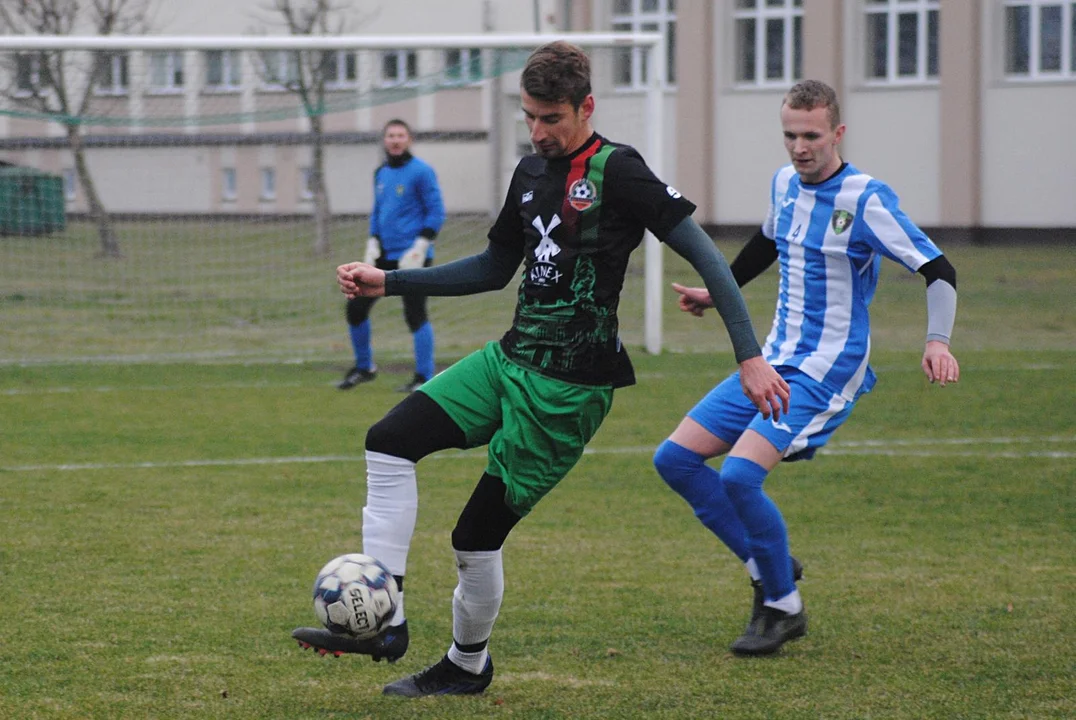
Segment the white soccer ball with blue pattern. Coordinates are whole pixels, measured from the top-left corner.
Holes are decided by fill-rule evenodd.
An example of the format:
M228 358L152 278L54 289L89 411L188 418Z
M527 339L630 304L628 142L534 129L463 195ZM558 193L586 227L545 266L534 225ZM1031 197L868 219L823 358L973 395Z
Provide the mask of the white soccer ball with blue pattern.
M379 560L363 554L353 553L336 557L325 565L318 574L313 587L314 611L320 622L330 631L360 639L374 638L388 626L399 604L399 592L393 575Z

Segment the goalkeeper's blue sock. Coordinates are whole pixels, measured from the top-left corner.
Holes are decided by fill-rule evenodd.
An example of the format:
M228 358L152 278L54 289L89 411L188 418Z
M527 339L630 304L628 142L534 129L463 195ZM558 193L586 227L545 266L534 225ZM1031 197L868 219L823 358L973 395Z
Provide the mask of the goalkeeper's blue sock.
M420 375L426 380L431 379L435 373L434 350L434 335L431 323L427 321L413 333L413 341L416 366L416 373Z
M789 555L787 529L780 511L770 498L762 491L762 484L769 471L756 463L741 457L728 457L721 468L721 477L726 483L727 494L747 531L750 556L754 558L761 576L766 601L783 598L795 591L791 561Z
M744 563L751 557L746 530L728 496L721 475L714 469L706 465L703 456L666 439L655 452L654 463L659 473L669 486L688 502L701 522L734 552Z
M371 345L371 327L370 320L368 319L357 325L349 325L350 337L354 354L356 367L362 370L373 370L373 355Z

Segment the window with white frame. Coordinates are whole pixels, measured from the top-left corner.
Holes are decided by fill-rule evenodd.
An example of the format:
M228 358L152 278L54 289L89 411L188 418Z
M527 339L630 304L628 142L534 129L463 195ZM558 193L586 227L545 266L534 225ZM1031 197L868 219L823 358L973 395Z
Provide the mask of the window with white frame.
M864 5L865 19L865 78L870 83L932 82L937 79L939 72L939 0L866 0Z
M275 50L261 52L259 56L262 70L262 83L264 89L282 89L293 85L298 82L300 69L299 64L299 57L298 52Z
M260 199L266 201L276 200L276 177L275 168L269 167L263 167L260 172L261 180L261 188Z
M315 195L314 184L314 175L312 167L301 167L300 172L299 197L303 200L309 200L313 199Z
M321 58L323 77L327 86L331 88L343 88L356 87L358 80L358 54L353 51L331 51L323 54Z
M76 174L74 168L65 168L62 172L62 178L65 200L72 201L76 199L77 187Z
M388 86L411 82L417 79L418 71L417 52L413 50L400 50L396 51L383 51L381 58L381 85Z
M444 51L444 68L443 83L448 84L462 84L479 82L483 77L482 56L480 48L452 48Z
M171 51L167 52L150 52L148 57L149 71L149 81L148 88L150 92L157 93L182 92L184 84L184 53L180 51Z
M236 169L232 167L226 167L221 169L221 199L225 201L233 201L237 199L237 178Z
M736 0L734 14L735 81L739 86L752 87L778 86L786 87L802 79L803 41L803 0Z
M210 90L221 91L234 91L239 89L242 81L241 54L236 50L213 50L204 52L205 76L205 87Z
M22 96L40 93L42 89L41 56L32 54L20 53L15 56L15 93Z
M635 33L663 33L666 40L665 77L661 79L664 87L676 86L676 0L613 0L612 28L614 32ZM644 88L648 82L647 53L652 52L644 48L615 48L613 72L615 86L623 88Z
M1044 0L1024 0L1019 2L1006 0L1004 11L1005 51L1005 75L1013 79L1076 79L1076 2L1060 2Z
M98 94L115 95L126 95L129 87L129 62L127 53L116 53L114 54L105 54L99 58L98 73L95 90Z

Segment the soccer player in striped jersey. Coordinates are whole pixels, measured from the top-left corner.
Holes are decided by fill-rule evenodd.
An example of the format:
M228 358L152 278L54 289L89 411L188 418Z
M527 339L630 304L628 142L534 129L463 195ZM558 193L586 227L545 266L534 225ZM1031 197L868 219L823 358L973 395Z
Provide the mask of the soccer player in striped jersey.
M347 297L394 295L461 295L499 289L521 276L515 318L507 333L431 379L371 427L366 436L367 502L363 510L363 552L382 560L402 583L417 512L416 462L431 453L448 448L488 447L487 465L451 534L459 580L453 596L453 642L440 662L384 687L385 694L408 696L482 693L494 677L488 644L504 592L502 546L511 530L569 473L610 410L615 389L635 383L631 362L619 338L617 309L630 254L641 244L646 229L692 263L712 295L732 341L745 392L753 409L770 416L788 409L788 385L763 357L731 269L690 214L696 206L653 174L633 148L612 142L593 131L589 58L580 48L560 40L540 47L531 55L521 75L521 104L535 152L519 161L485 252L443 266L386 272L369 264L351 263L338 267L338 284ZM298 628L292 635L306 646L396 660L407 650L408 630L401 608L390 629L372 641L357 641L317 628Z
M899 208L897 197L887 185L843 161L837 147L845 131L835 90L820 81L803 81L785 94L780 112L785 145L792 162L773 175L768 215L760 230L747 243L730 267L740 287L779 260L780 282L774 322L762 352L791 387L790 410L780 417L766 418L740 396L738 374L733 374L702 399L655 452L654 464L665 481L692 506L697 517L745 563L754 591L754 607L746 631L730 647L737 655L767 655L806 633L807 618L795 580L801 568L789 554L788 533L780 511L761 488L767 475L781 461L809 459L850 414L858 398L876 383L868 362L870 347L869 305L875 289L883 256L925 277L928 321L922 367L929 381L943 386L959 381L959 365L948 347L956 310L956 272L940 250ZM708 290L675 285L681 309L699 316L712 304ZM728 453L719 471L705 465L705 460Z

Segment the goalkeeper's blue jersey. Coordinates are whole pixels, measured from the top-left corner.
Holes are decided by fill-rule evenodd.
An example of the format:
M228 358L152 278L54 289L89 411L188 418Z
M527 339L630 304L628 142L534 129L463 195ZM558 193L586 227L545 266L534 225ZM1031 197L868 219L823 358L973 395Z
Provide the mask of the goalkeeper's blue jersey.
M897 196L887 185L846 163L836 175L819 184L804 184L791 164L778 170L772 179L769 211L761 232L776 243L780 266L780 285L774 320L762 353L772 365L795 367L849 401L872 388L876 378L869 366L870 326L868 307L875 292L882 255L914 271L943 253L900 209Z
M370 218L370 235L380 238L384 260L396 260L411 247L416 237L421 235L431 239L440 231L445 219L445 211L441 193L435 172L431 166L417 157L412 157L403 164L395 167L386 162L378 167L374 175L375 195L373 208ZM432 243L427 256L433 257Z

